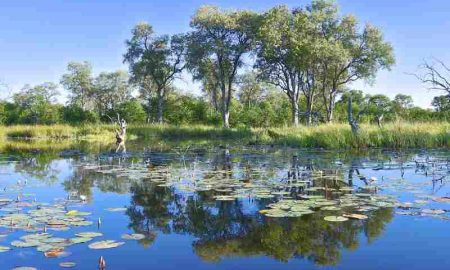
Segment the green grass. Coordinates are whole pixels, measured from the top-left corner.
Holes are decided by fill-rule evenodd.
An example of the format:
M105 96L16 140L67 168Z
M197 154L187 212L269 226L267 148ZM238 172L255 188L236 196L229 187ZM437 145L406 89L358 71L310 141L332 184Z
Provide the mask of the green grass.
M17 125L13 126L8 126L0 127L0 137L8 139L56 139L60 140L67 139L99 139L114 138L114 134L113 127L109 125L98 125L100 126L88 125L75 126L65 125Z
M351 131L348 124L325 124L312 127L300 126L296 128L289 127L279 128L236 128L226 129L210 126L196 125L182 126L160 125L130 125L128 129L128 138L148 140L156 142L172 142L183 141L202 142L207 141L215 143L246 144L267 144L297 147L316 147L332 149L360 149L381 147L386 148L429 148L450 147L450 123L446 122L426 123L416 123L397 122L385 124L381 129L374 125L361 125L360 133L356 137ZM85 125L81 126L59 125L49 126L18 126L0 127L0 136L5 140L11 139L74 140L103 141L114 142L114 125Z

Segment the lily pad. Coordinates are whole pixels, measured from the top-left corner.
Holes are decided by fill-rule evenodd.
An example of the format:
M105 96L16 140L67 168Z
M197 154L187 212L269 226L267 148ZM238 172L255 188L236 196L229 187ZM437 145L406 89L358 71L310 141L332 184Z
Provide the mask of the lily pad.
M123 234L122 237L122 239L127 240L141 240L145 238L145 235L141 234Z
M328 216L324 217L325 222L326 221L333 222L343 222L348 220L348 218L341 216Z
M361 214L343 214L343 217L353 219L363 220L368 218L368 216Z
M110 212L123 212L127 210L128 209L123 207L121 208L107 208L106 210Z
M106 240L104 241L95 242L87 246L91 249L106 249L115 248L120 246L124 244L124 242L117 242L114 240Z
M72 262L61 262L59 265L60 267L65 268L72 268L76 266L76 263Z
M0 253L6 252L11 250L12 249L6 246L0 246Z

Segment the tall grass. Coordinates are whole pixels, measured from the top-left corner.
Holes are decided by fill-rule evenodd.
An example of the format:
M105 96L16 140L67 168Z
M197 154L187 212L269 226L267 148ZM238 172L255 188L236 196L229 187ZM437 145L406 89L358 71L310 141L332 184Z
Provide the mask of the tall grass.
M61 125L17 125L13 126L6 126L0 127L0 137L12 139L56 139L60 140L67 139L87 139L92 138L94 139L114 138L113 127L109 125L102 125L98 126L94 125L83 125L79 126Z
M301 126L294 128L290 127L278 128L237 128L225 129L211 126L197 125L181 126L159 125L130 125L128 129L128 137L138 138L164 142L173 141L210 141L215 143L256 144L263 144L282 145L296 147L316 147L333 149L352 148L361 149L378 147L391 148L425 148L450 147L450 122L419 123L395 122L386 124L383 128L372 125L362 125L359 134L355 136L347 124L327 124L311 127ZM114 125L87 125L81 126L53 125L51 126L18 126L0 127L0 138L6 139L10 138L43 139L47 140L52 139L64 140L69 139L97 141L114 141Z

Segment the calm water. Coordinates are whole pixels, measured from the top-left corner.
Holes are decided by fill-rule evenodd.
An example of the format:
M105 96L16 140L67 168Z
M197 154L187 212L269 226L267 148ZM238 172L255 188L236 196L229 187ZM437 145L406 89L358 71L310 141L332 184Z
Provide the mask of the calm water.
M19 248L9 244L23 236L43 229L42 224L32 224L25 228L4 224L0 229L0 246L9 246L11 250L0 254L1 269L12 269L18 266L28 266L40 269L60 269L60 262L76 262L74 269L97 269L99 257L104 256L108 269L392 269L450 269L450 203L445 201L445 197L450 195L450 151L444 150L402 152L378 150L362 154L328 151L262 147L184 147L162 150L134 143L128 146L128 154L116 154L108 147L94 151L73 151L55 152L33 151L28 153L8 152L0 153L0 199L8 198L14 200L0 207L3 218L14 213L27 213L32 209L59 207L65 211L77 210L92 213L83 217L93 225L67 227L62 230L48 230L54 237L69 238L80 232L99 232L104 235L89 242L67 246L63 257L48 258L34 247ZM313 207L313 213L292 217L268 217L258 211L268 209L276 202L309 199L303 195L315 196L339 203L333 205L344 208L335 210L321 210ZM325 216L353 213L362 207L345 208L341 199L344 193L357 195L370 200L379 196L390 203L377 203L359 213L368 216L365 220L350 219L342 222L324 221ZM114 240L125 243L117 248L96 250L88 247L91 243L103 240ZM122 240L121 235L135 233L146 236L140 240ZM122 208L112 212L107 208Z

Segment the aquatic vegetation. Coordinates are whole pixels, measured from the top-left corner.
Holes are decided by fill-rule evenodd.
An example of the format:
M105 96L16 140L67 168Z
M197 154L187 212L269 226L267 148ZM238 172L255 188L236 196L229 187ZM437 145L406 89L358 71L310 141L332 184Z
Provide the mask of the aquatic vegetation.
M120 246L124 244L124 242L117 242L114 240L105 240L103 241L95 242L89 245L89 248L92 249L106 249L115 248Z

